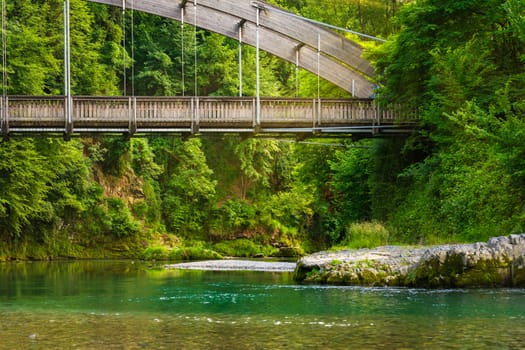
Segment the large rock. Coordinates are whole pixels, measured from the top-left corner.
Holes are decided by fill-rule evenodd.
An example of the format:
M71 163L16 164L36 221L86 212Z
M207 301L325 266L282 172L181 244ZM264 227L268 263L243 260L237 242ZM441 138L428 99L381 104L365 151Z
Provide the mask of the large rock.
M491 238L487 243L447 245L422 248L384 246L374 249L364 249L333 252L322 252L301 258L298 262L294 274L296 280L301 282L364 285L404 286L423 287L482 287L525 286L525 234Z

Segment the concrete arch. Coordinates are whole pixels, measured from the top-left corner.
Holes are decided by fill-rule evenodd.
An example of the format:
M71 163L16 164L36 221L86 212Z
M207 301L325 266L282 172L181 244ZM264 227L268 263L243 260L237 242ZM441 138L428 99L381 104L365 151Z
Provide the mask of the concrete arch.
M93 2L120 7L124 6L139 11L145 12L180 21L182 20L182 9L185 9L184 23L195 25L194 20L196 14L197 21L196 25L201 28L224 35L231 38L238 39L239 27L243 27L243 42L251 46L256 46L256 7L262 8L260 13L259 42L260 49L295 64L298 50L299 52L299 66L317 75L318 67L318 37L321 39L319 62L320 62L319 76L347 91L352 91L352 81L354 81L354 92L357 97L369 97L372 93L372 85L369 79L373 77L374 71L369 62L361 58L362 48L357 44L334 32L328 30L298 17L286 15L282 10L261 1L243 0L196 0L197 7L192 0L87 0Z

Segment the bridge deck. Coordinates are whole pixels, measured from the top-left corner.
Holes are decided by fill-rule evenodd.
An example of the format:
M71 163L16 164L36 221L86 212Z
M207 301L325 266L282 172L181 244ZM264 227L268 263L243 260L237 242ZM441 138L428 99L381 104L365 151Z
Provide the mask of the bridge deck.
M249 97L100 97L77 96L72 98L71 119L67 115L66 109L67 99L62 96L10 96L1 100L1 131L4 136L11 134L52 133L80 134L85 133L193 133L302 133L392 133L409 131L417 118L417 112L394 107L384 111L376 106L372 99L318 99L260 98L260 115L257 115L256 99Z

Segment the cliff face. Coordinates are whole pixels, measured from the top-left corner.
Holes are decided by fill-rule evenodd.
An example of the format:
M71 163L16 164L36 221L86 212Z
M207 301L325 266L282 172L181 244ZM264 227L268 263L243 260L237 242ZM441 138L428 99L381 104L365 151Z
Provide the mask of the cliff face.
M386 246L373 249L365 249L334 252L323 252L304 257L298 261L295 273L295 279L300 282L359 285L399 286L440 288L461 287L525 287L525 234L491 238L487 243L464 244L414 248Z

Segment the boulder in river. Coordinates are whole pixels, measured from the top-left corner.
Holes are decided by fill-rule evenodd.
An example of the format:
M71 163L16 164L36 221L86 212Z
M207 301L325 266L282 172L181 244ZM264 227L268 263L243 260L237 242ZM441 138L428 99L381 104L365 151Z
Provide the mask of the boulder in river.
M303 257L298 262L293 275L298 282L358 285L401 286L439 288L460 287L525 287L525 234L491 238L487 243L456 244L426 247L409 247L387 246L370 249L347 250L332 252L322 252Z

